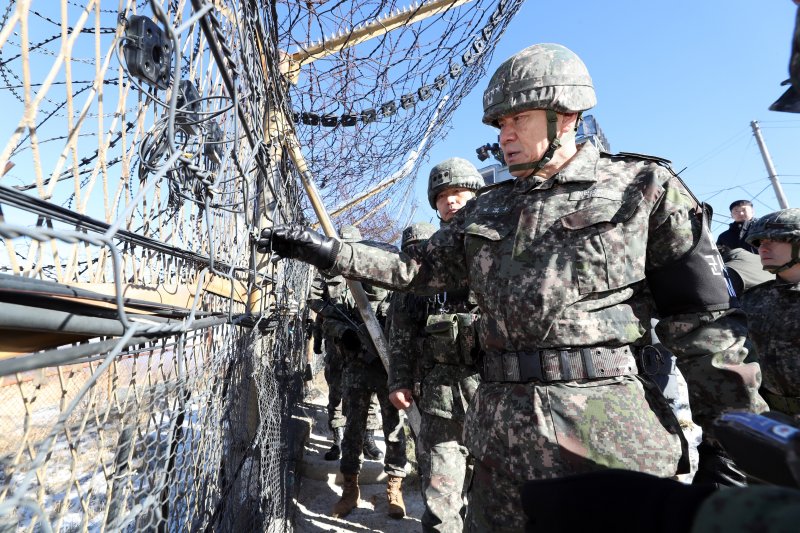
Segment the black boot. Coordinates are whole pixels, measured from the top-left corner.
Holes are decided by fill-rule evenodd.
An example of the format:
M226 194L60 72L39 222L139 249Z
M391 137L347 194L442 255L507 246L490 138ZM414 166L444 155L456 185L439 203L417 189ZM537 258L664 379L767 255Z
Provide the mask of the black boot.
M365 439L363 449L363 453L366 458L372 460L379 460L383 459L384 455L381 451L377 446L374 439L374 432L369 430L366 432Z
M324 459L328 461L332 461L339 460L341 456L341 449L340 445L343 438L344 432L344 427L338 427L333 429L333 444L329 450L324 454Z

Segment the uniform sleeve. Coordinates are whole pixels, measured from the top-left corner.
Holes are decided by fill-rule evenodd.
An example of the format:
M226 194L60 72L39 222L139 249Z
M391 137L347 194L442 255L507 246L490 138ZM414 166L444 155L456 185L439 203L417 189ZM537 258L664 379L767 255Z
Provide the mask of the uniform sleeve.
M761 378L758 363L744 363L747 353L745 346L747 331L745 317L739 308L722 311L702 311L662 317L656 328L659 338L678 358L678 365L688 384L693 417L710 435L710 425L714 418L726 411L739 410L758 412L766 411L766 405L758 394ZM684 257L701 236L702 219L696 216L697 203L677 178L671 177L664 182L662 193L651 214L647 253L648 269L667 265ZM718 283L724 283L724 278L720 275Z
M414 368L420 356L420 341L424 333L424 324L421 325L419 305L426 303L419 298L409 293L395 293L392 303L391 310L392 319L389 330L388 339L390 348L389 387L390 391L401 389L413 389L414 377Z
M314 312L319 313L321 309L325 306L325 299L326 293L325 289L326 285L324 278L320 275L317 275L312 283L309 294L308 300L307 302L309 306Z
M463 222L469 205L458 212L453 222L437 231L426 243L411 247L410 253L394 252L366 242L347 244L343 243L334 266L326 272L336 275L340 274L346 278L372 283L386 288L426 295L467 287L467 271L464 248Z

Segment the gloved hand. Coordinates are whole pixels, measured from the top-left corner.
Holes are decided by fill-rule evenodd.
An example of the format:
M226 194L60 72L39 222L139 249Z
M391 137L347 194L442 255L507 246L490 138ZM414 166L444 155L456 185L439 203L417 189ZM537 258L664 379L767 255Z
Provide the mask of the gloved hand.
M306 363L303 376L305 382L312 381L313 379L313 375L312 368L310 363Z
M301 225L292 224L290 225L278 225L262 230L261 237L257 242L257 248L259 252L265 253L273 249L280 257L295 259L308 263L322 270L330 268L334 263L342 243L334 239L329 238Z
M717 446L705 440L698 445L697 449L699 456L699 462L698 469L693 479L692 484L697 485L704 484L711 485L717 488L730 487L742 487L747 485L747 477L726 452Z
M611 469L554 479L539 480L526 482L521 489L522 506L528 518L525 531L554 533L561 532L590 531L639 532L688 533L691 529L696 512L707 497L715 491L714 487L686 485L676 481L633 471Z
M317 335L319 336L314 336L313 341L313 351L316 355L320 355L323 353L322 344L322 340L321 336Z
M341 337L341 341L343 346L348 350L352 351L356 351L360 349L362 345L359 335L357 331L353 329L348 329L343 332Z

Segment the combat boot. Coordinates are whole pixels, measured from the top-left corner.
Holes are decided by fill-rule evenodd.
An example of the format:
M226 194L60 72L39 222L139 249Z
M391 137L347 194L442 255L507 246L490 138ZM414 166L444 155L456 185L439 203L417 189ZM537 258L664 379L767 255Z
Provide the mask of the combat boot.
M343 474L343 490L341 498L334 506L332 514L333 518L342 518L348 515L357 505L360 494L358 483L358 474Z
M401 486L403 478L395 476L389 475L387 485L387 491L388 509L387 513L390 518L401 519L405 516L405 507L403 499Z
M383 452L378 448L374 439L374 431L367 431L365 435L365 439L363 449L363 453L365 458L372 460L382 460L384 456Z
M332 461L339 460L341 456L341 442L343 438L344 432L344 427L338 427L333 429L333 444L329 450L324 454L324 459L328 461Z

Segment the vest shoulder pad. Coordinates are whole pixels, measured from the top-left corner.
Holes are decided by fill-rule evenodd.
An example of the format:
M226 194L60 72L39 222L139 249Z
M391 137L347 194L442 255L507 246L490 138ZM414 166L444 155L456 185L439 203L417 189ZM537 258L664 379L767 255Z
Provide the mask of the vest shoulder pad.
M759 297L763 293L768 293L774 287L777 282L777 279L771 279L769 280L758 284L746 289L744 292L745 295L749 295L751 299L752 298Z
M509 186L513 186L515 179L504 180L499 182L487 185L481 188L476 191L476 196L480 196L486 192L500 188Z
M603 154L613 158L630 158L654 162L660 165L665 167L670 168L672 163L670 160L656 156L651 155L628 152L619 152L615 154Z

